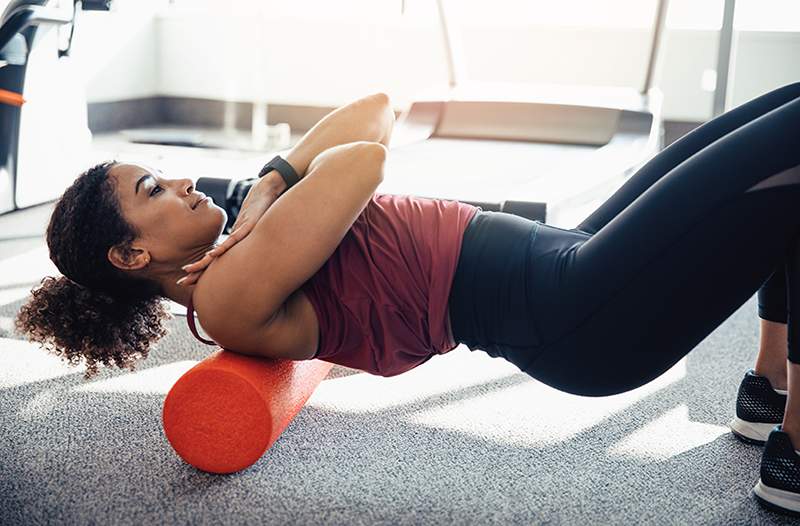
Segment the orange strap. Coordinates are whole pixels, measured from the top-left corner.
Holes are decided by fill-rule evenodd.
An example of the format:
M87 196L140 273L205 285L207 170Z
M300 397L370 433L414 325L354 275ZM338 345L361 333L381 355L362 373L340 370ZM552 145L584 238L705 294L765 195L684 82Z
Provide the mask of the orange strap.
M6 90L0 89L0 103L21 107L26 101L21 94Z

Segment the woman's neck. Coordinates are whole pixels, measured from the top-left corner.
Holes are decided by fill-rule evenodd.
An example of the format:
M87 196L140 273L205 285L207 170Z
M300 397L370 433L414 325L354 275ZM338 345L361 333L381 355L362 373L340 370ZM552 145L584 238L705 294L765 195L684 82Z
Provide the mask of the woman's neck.
M158 278L163 295L171 300L176 302L187 307L196 284L186 285L178 285L176 281L188 275L182 270L182 266L195 262L202 258L208 250L212 249L217 244L215 243L197 249L189 254L175 265L170 265L170 269L165 269L159 273Z

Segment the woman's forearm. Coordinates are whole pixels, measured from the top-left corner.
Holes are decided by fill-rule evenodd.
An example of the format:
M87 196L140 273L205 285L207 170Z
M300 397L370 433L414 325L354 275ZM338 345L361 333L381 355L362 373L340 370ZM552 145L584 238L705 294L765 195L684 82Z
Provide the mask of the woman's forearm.
M357 100L349 104L336 109L322 119L304 135L285 157L302 179L312 160L318 155L329 148L342 144L359 141L380 142L388 147L395 118L389 97L382 93L378 93Z

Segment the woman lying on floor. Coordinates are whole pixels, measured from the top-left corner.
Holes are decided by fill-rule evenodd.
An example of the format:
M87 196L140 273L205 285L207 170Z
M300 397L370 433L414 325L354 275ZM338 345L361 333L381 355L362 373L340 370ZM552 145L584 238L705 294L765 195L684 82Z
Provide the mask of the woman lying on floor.
M756 493L762 502L800 512L800 383L800 88L799 82L767 93L700 126L656 155L576 228L567 230L501 212L488 212L462 202L376 194L395 117L387 96L376 93L326 115L284 158L274 159L248 194L230 237L216 245L227 219L225 211L197 192L190 179L170 179L139 164L103 163L82 174L57 202L46 235L52 259L64 277L46 278L17 318L17 329L73 362L86 359L88 377L96 373L98 363L130 368L163 333L164 297L195 310L207 335L226 349L251 355L296 360L320 359L384 376L398 375L462 344L509 361L527 374L555 388L582 395L603 396L631 390L655 379L682 358L758 291L762 343L754 371L747 372L740 386L733 431L743 439L766 443Z

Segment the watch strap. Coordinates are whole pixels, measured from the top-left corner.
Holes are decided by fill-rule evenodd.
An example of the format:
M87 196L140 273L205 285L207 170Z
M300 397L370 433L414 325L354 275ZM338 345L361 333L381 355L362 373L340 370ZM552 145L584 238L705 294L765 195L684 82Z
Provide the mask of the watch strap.
M287 190L300 181L300 179L293 167L284 159L280 155L276 155L262 168L258 175L259 179L274 169L278 172L287 184Z

